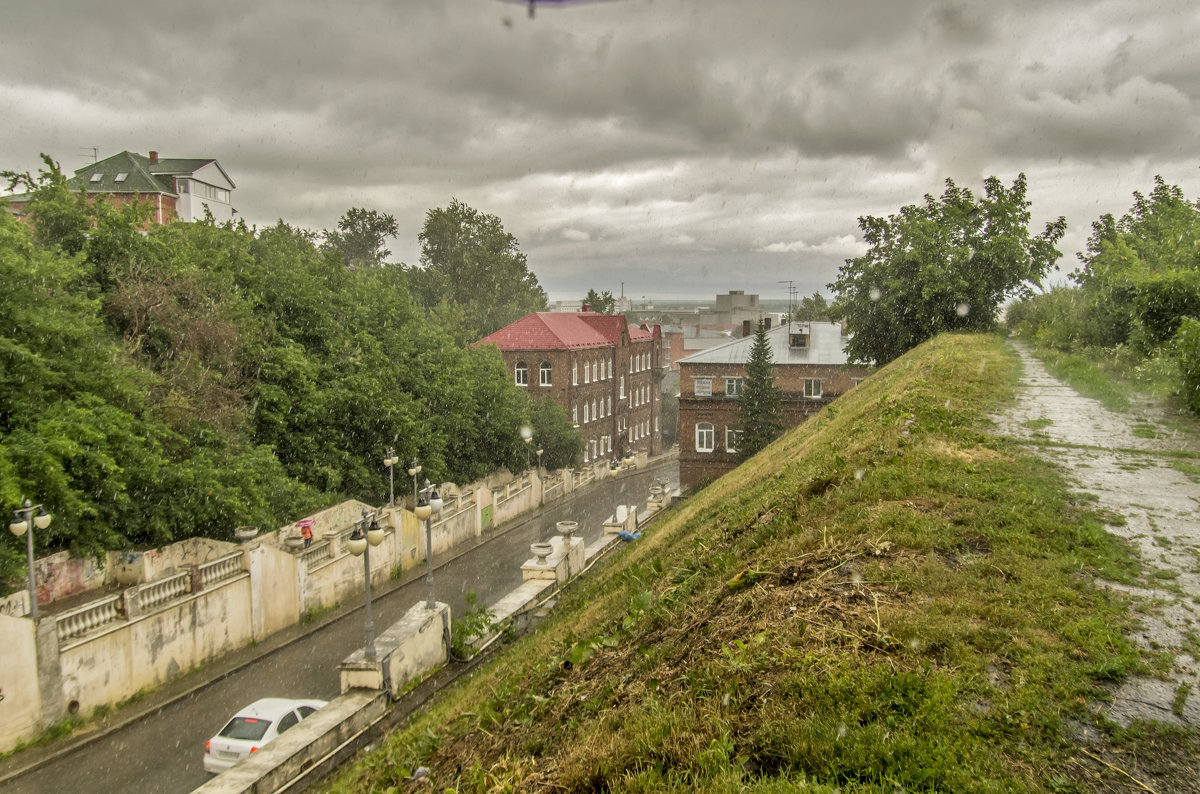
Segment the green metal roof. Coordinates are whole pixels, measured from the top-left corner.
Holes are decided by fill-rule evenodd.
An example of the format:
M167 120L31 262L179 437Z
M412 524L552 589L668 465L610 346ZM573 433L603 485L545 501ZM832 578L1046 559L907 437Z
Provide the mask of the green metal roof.
M71 189L81 189L88 192L153 194L158 193L177 195L172 177L191 174L210 164L216 165L232 187L236 186L214 158L162 158L153 164L148 157L132 152L124 151L77 170L69 182ZM117 178L123 173L125 177L118 182Z

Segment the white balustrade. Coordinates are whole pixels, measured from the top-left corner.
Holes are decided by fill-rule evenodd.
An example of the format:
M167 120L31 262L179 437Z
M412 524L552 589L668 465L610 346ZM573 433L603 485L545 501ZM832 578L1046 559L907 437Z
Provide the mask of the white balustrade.
M310 569L322 562L332 559L331 545L328 540L324 540L315 543L300 554L301 561Z
M117 621L120 617L118 609L119 595L113 595L89 603L70 611L55 616L56 625L59 642L61 644L108 624Z
M154 582L143 585L138 592L139 603L142 610L146 611L177 598L190 592L190 573L186 571L170 577Z
M198 567L200 586L204 588L228 578L235 576L242 571L242 551L237 551L206 563L200 564Z

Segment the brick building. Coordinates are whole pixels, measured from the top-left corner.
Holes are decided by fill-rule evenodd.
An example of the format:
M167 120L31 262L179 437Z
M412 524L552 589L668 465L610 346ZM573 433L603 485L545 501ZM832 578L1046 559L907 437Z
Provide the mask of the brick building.
M680 424L679 433L681 486L693 487L716 478L736 467L739 412L738 396L746 374L746 369L755 337L744 327L745 336L722 345L680 359ZM783 395L783 423L785 427L795 426L856 384L868 374L865 367L848 365L841 324L823 322L785 324L769 329L767 335L772 351L776 384Z
M125 151L79 169L67 182L72 191L84 191L90 196L101 195L114 204L125 204L137 199L150 204L155 209L151 219L155 224L165 224L175 219L190 221L204 219L206 208L217 222L230 221L238 211L231 204L235 184L216 160L211 158L159 158L158 152L152 151L147 156ZM10 211L19 216L23 215L27 200L27 194L7 196Z
M630 325L623 315L603 315L588 311L573 313L536 312L480 340L477 345L496 344L516 384L528 390L531 397L548 396L564 406L585 441L584 462L606 459L630 450L654 455L661 452L660 414L661 404L658 383L661 350L659 328Z

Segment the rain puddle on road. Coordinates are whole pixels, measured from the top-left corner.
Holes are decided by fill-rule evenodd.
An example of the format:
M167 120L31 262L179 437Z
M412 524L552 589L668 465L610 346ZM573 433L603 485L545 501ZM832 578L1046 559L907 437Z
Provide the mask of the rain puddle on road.
M1080 490L1097 496L1097 508L1112 511L1126 518L1125 526L1110 526L1109 530L1131 541L1145 563L1147 586L1139 589L1108 582L1103 585L1131 593L1151 606L1140 616L1142 626L1133 638L1144 648L1173 653L1175 663L1167 679L1137 677L1126 681L1116 690L1107 716L1123 725L1140 718L1170 723L1200 724L1200 523L1200 485L1183 470L1200 474L1200 441L1165 424L1168 414L1158 409L1141 409L1128 415L1113 413L1051 376L1023 344L1014 343L1025 367L1016 405L1004 415L995 417L1000 434L1040 442L1035 452L1060 464ZM1177 455L1181 452L1196 454L1197 459Z

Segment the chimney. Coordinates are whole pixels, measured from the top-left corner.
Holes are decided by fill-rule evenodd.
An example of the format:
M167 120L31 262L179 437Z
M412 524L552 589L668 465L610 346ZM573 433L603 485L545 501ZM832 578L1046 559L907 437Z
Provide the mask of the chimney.
M159 157L157 151L151 150L149 153L149 160L150 164L154 164L158 163Z
M764 318L764 322L765 330L770 330L772 326L772 319L769 315Z
M586 303L583 303L582 306L581 311L585 313L590 312L591 308L590 304Z
M747 319L744 319L742 325L742 336L746 337L750 336L751 332L751 321Z

